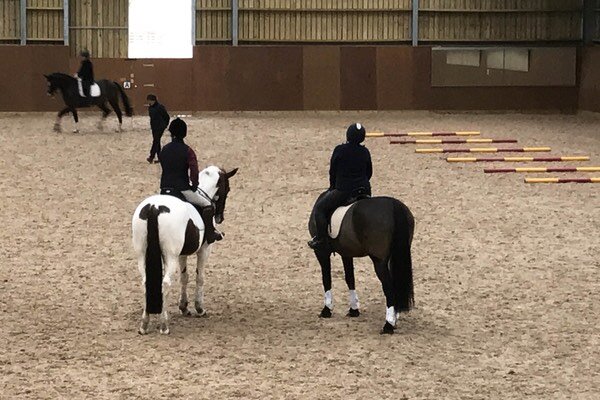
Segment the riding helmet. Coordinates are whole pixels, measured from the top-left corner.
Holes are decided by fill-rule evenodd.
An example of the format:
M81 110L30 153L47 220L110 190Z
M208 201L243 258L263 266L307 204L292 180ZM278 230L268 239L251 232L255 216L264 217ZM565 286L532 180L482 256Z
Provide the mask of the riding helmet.
M182 139L186 137L187 133L187 124L181 119L179 118L175 118L170 124L168 129L171 134L173 137Z
M90 56L90 52L86 49L85 49L80 52L80 56L84 57L85 58L89 58Z
M355 123L348 127L346 136L348 142L357 144L362 143L365 139L366 135L366 131L364 127L359 123Z

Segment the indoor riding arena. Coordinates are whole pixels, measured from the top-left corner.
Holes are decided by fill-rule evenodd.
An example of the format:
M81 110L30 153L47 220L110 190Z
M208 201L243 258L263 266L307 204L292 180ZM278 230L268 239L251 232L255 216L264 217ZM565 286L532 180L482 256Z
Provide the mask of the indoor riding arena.
M600 399L600 28L600 1L349 0L0 0L0 345L0 399ZM211 164L232 172L223 221L217 227L225 238L214 244L204 269L202 313L197 308L196 254L188 256L190 315L180 312L181 266L170 279L164 264L158 270L163 314L152 314L146 331L140 325L150 292L150 248L160 249L160 265L167 263L166 214L133 215L145 198L159 193L166 160L148 162L152 139L147 95L154 94L171 116L187 123L186 143L195 151L200 171ZM371 196L396 198L410 209L416 226L402 268L412 268L414 306L407 313L390 304L388 294L411 282L395 283L395 233L379 270L374 253L354 260L357 302L346 283L342 247L331 255L332 291L325 291L320 260L309 246L308 222L317 197L330 187L330 162L334 148L346 141L347 128L357 122L372 160ZM122 125L112 109L104 122L99 107L78 108L95 101L76 86L83 50L89 51L95 80L107 79L117 96ZM132 241L132 219L140 218L146 235L140 270ZM78 105L69 105L66 87L56 89L50 79L59 72L72 87ZM219 183L207 190L201 172L199 193L219 208ZM204 223L194 207L163 194L191 214L186 230ZM343 214L340 237L325 240L331 247L344 240L344 229L358 213ZM167 129L162 136L163 155L172 136ZM372 233L356 231L362 247ZM350 206L350 210L374 200L365 198ZM396 231L409 229L395 218ZM162 329L166 310L170 329Z

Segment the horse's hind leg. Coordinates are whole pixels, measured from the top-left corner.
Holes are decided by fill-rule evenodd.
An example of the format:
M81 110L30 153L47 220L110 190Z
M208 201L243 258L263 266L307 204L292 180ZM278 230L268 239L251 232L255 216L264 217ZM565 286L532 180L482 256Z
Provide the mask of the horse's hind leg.
M187 256L181 256L180 259L181 277L180 275L181 285L181 291L179 303L179 308L183 315L186 316L192 315L191 314L187 307L188 305L187 285L189 281L189 274L187 270Z
M206 316L206 311L204 307L204 269L211 251L212 246L205 243L201 247L197 254L196 286L195 301L195 308L199 316Z
M358 317L360 314L359 308L360 306L358 297L355 288L355 282L354 269L353 258L349 257L342 257L343 267L344 265L345 280L347 284L349 291L349 310L347 314L348 317Z
M143 335L148 332L149 316L146 310L146 304L145 297L146 299L145 285L146 281L145 264L145 252L138 256L138 267L140 274L142 278L142 285L144 293L144 308L140 325L138 332Z
M103 103L98 105L98 106L103 112L102 118L98 123L98 129L101 131L105 130L104 129L104 123L107 117L110 113L110 109L107 107L105 103Z
M161 314L161 321L159 330L161 334L170 334L169 325L169 320L168 313L167 309L169 289L171 288L173 276L177 268L179 261L179 256L168 255L164 255L164 260L166 265L165 272L162 283L163 297L163 310Z
M315 254L321 267L322 277L322 281L324 289L324 306L319 316L322 318L329 318L332 316L333 304L332 286L331 271L331 265L330 254L329 252L315 251Z
M396 323L396 314L394 306L395 303L393 281L388 266L388 260L381 260L371 257L374 263L375 271L382 284L382 286L386 300L386 322L381 332L383 334L393 334Z
M119 106L118 101L115 94L115 99L110 99L109 102L111 106L115 112L118 118L119 124L118 128L117 128L116 132L122 132L122 113Z
M63 116L71 111L71 109L70 107L66 107L60 111L57 115L57 119L56 120L53 128L55 132L60 132L62 131L61 126L61 120Z

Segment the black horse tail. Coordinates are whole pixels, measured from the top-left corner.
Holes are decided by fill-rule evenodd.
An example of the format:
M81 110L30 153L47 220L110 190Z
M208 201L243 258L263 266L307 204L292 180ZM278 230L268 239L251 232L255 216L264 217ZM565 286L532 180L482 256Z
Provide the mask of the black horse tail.
M159 236L158 217L162 212L169 212L168 208L164 206L155 207L149 204L144 207L140 213L140 219L147 219L147 245L145 257L145 264L146 280L145 284L146 294L146 312L153 314L158 314L162 312L163 305L162 286L162 252L160 246Z
M130 103L129 99L121 85L116 82L113 82L117 87L119 91L124 105L125 111L126 116L131 117L133 114L133 110Z
M389 266L395 293L395 306L396 312L405 312L410 310L414 304L414 298L413 277L411 253L411 245L414 228L414 219L408 208L403 204L399 202L394 202L394 231L392 239Z

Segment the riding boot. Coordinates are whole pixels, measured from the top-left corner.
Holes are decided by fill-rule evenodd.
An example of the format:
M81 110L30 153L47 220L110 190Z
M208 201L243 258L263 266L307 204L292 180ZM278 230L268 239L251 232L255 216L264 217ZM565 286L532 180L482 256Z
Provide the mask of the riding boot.
M201 208L197 207L202 218L205 226L205 230L206 242L210 244L216 241L219 241L223 239L223 234L216 229L214 225L214 211L213 207L205 207Z

